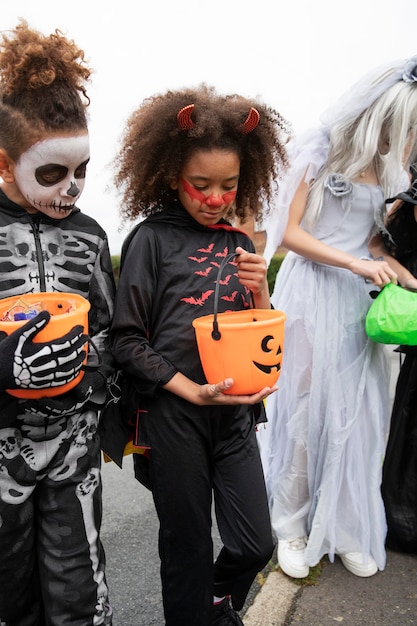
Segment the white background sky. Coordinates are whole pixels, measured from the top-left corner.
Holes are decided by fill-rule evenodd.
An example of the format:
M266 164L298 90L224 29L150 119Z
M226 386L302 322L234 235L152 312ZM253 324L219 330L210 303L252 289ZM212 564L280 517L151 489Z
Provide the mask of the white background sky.
M240 93L245 96L256 97L279 110L292 124L296 133L316 124L322 111L367 71L387 61L405 58L417 54L417 0L251 0L96 0L2 0L0 7L0 29L13 29L21 16L33 27L47 34L58 28L81 47L94 71L88 92L92 101L89 108L91 155L84 192L78 203L82 210L96 218L108 233L111 252L117 254L130 226L121 227L118 198L112 184L113 171L111 166L126 119L145 97L171 89L195 86L202 82L213 85L222 93Z

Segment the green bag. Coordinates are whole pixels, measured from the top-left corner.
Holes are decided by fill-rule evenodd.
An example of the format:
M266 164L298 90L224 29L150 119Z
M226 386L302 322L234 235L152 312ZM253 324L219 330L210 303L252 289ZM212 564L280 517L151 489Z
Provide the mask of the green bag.
M372 304L366 316L366 333L375 342L386 344L409 345L417 345L417 292L408 290L392 283L388 283L380 292Z

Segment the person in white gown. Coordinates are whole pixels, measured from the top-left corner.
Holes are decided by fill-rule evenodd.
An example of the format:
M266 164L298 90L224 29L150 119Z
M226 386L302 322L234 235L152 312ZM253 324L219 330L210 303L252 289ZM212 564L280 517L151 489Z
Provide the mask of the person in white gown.
M278 539L278 558L281 569L292 578L304 578L326 553L332 562L338 554L347 570L358 576L371 576L385 567L386 520L380 490L382 465L389 422L389 368L384 347L369 340L365 332L365 317L372 300L369 292L396 279L395 271L387 262L369 257L368 243L373 234L384 228L385 200L404 188L404 177L415 151L417 119L417 56L371 72L350 89L322 118L322 126L293 141L290 152L291 168L279 192L277 213L266 223L267 239L265 254L268 262L280 243L289 250L278 273L271 301L275 308L286 312L283 360L278 391L266 400L268 423L259 428L258 436L268 493L273 528ZM287 210L288 219L281 243L283 216Z

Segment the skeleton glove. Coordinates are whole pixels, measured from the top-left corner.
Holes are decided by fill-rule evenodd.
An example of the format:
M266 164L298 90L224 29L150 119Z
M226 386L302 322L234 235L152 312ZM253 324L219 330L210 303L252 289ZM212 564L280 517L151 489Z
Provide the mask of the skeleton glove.
M34 318L10 335L0 333L0 389L42 389L61 386L72 381L79 373L86 355L86 348L87 337L83 332L83 326L76 326L69 332L61 338L48 342L35 343L33 339L48 322L51 315L46 311L42 311Z

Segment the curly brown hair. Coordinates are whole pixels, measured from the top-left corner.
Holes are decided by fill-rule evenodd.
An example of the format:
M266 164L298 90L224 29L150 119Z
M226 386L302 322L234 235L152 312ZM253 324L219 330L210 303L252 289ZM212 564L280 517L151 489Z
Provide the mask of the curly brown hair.
M91 70L86 63L84 53L73 41L68 39L58 30L47 36L30 28L25 20L20 20L19 24L11 31L0 33L0 144L8 153L11 158L15 160L34 143L47 135L57 133L69 133L87 130L86 108L89 104L85 84L90 78Z
M202 84L196 88L173 91L147 98L128 119L122 138L121 147L115 160L115 185L122 195L120 212L123 219L133 220L140 216L145 217L164 209L178 194L169 186L173 180L177 180L186 162L196 150L226 149L236 152L240 160L240 174L235 213L243 221L250 215L259 220L271 200L282 174L288 166L286 144L290 136L290 125L277 111L257 101L237 95L218 95L213 87ZM191 116L195 126L188 130L181 129L177 121L177 113L189 104L195 105ZM251 132L245 134L242 130L242 124L246 119L252 106L260 113L259 125Z

